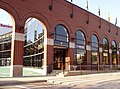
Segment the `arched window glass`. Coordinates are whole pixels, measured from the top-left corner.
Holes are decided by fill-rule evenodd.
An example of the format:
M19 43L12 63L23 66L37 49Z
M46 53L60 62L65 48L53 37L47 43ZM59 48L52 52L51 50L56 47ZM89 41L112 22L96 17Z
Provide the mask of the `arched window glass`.
M117 64L117 46L115 41L112 41L112 64L115 64L113 65Z
M44 58L44 32L45 28L44 24L37 19L35 18L30 18L26 21L25 26L25 28L24 35L25 33L24 38L25 38L24 45L24 66L38 67L42 67L43 63L42 65L42 62Z
M4 10L5 9L0 8L0 18L1 16L0 21L0 66L10 66L11 64L11 50L12 36L12 29L13 31L15 27L15 23L14 19L11 14ZM4 76L4 74L7 74L3 72L3 75L0 76ZM5 76L8 77L10 76Z
M103 64L107 65L110 64L109 55L109 44L107 39L105 38L103 38Z
M86 60L86 48L85 37L82 31L77 31L75 34L75 59L76 57L75 63L77 64L81 64L79 63L83 64L86 64L87 63Z
M98 40L96 36L94 35L92 35L91 38L91 63L93 64L97 64L99 60L99 51Z
M77 40L76 39L77 44L80 44L85 45L85 37L83 33L84 32L78 31L77 30L75 37Z
M55 29L54 36L54 45L57 46L68 47L68 42L69 42L67 29L62 25L57 25Z

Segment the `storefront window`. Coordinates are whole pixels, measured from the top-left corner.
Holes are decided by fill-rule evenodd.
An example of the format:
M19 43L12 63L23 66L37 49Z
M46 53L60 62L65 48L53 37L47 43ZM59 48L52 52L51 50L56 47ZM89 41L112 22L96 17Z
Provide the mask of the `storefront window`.
M106 65L110 64L109 55L109 44L107 39L105 38L103 38L103 64Z
M88 63L86 61L86 46L84 33L81 31L77 31L75 34L75 64L81 64L79 63L84 64Z
M114 65L118 63L117 60L117 47L115 41L112 41L112 64L114 64Z
M99 48L98 43L99 45L97 37L94 35L92 35L91 38L91 63L93 64L97 64L99 61Z
M24 46L24 66L38 67L42 67L42 63L44 58L44 25L38 20L34 18L29 18L26 22L25 26L25 30L24 34L25 32L24 39L25 37Z
M4 34L0 35L0 66L9 66L10 65L11 55L11 47L12 33L11 35L12 31L12 26L11 28L11 32L9 32L7 33L6 29L8 28L5 28ZM3 28L2 30L4 30ZM9 29L9 31L10 31L10 30Z
M57 46L66 47L67 49L69 41L67 29L62 25L57 25L55 29L54 38L54 45Z

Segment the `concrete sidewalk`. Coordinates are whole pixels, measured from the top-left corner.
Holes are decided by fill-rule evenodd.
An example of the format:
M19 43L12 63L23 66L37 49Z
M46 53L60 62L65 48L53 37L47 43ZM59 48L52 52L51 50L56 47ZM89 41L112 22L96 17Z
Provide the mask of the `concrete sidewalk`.
M11 78L13 77L9 78L0 78L0 86L11 85L21 84L28 83L41 82L48 82L46 81L50 79L54 79L54 77L52 76L48 77L48 76L44 77L19 77Z
M115 72L117 73L102 73L96 74L82 75L74 76L62 77L58 76L60 77L54 76L50 76L36 77L23 77L9 78L0 78L0 86L17 85L15 84L19 84L29 83L40 82L47 82L57 84L63 84L63 83L65 84L74 83L75 81L80 82L86 82L84 81L88 82L90 82L85 80L90 80L95 79L96 82L96 78L98 82L101 81L110 81L116 79L120 79L120 72Z

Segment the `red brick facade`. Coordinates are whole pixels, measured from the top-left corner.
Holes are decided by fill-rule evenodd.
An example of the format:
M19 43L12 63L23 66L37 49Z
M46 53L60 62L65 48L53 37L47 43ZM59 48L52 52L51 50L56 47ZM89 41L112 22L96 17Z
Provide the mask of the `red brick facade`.
M54 36L49 34L54 32L56 25L60 24L64 25L67 29L69 34L69 42L74 42L73 38L75 37L75 33L79 28L85 34L86 42L89 45L91 35L95 34L98 38L99 42L99 44L102 44L102 41L105 36L108 40L109 44L109 49L111 49L111 44L114 39L117 45L117 52L118 50L118 46L120 42L120 36L119 38L120 32L119 28L112 24L97 16L78 7L74 5L73 6L73 17L71 17L72 9L72 4L64 0L22 0L1 0L0 3L0 8L1 8L5 10L9 13L12 14L10 15L14 18L15 24L15 30L14 32L23 34L23 28L27 19L30 17L34 17L40 20L46 27L47 33L46 31L47 36L45 37L52 39L54 39ZM11 43L15 46L12 49L12 53L13 59L12 57L13 63L13 65L22 65L23 56L22 58L23 52L23 42L17 41L15 39L14 43ZM53 45L48 45L50 44L46 45L46 56L47 64L45 65L49 65L53 63L54 55L54 49ZM66 55L70 58L70 65L73 65L74 55L74 48L69 48ZM91 64L91 55L90 50L87 50L87 64ZM102 54L101 52L99 53L100 57L100 64L102 64ZM119 63L117 64L120 64L119 56L118 54L117 59ZM89 23L86 23L87 20L88 22L88 16L89 18ZM99 28L100 24L100 20L101 22L101 28ZM111 56L111 52L110 55L110 60L112 60ZM118 34L118 35L115 34L119 33ZM111 61L110 64L112 64ZM51 5L52 7L49 6ZM110 33L109 31L110 29Z

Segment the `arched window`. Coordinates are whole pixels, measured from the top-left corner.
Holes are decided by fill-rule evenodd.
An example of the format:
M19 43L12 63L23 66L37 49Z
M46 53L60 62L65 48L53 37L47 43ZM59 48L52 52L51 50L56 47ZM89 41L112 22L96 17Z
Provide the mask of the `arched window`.
M80 64L81 63L82 64L86 64L87 63L86 60L86 45L84 33L81 31L77 31L75 34L75 60L76 58L75 63Z
M105 38L103 38L103 64L107 65L110 64L109 55L109 44L107 39Z
M114 64L114 65L118 63L117 58L117 46L115 41L112 41L112 64Z
M69 42L67 29L62 25L58 25L55 27L54 38L54 44L55 46L68 47L68 42Z
M54 36L54 69L58 69L58 70L66 67L65 64L66 61L65 60L67 54L66 50L69 46L68 43L69 45L69 40L68 33L66 27L60 24L55 27Z
M43 64L44 54L44 30L46 29L44 24L37 19L35 18L30 18L26 21L25 25L25 29L24 34L25 34L24 36L25 40L24 43L25 41L24 46L24 66L38 67L42 67L43 66L42 62Z
M14 19L10 13L9 13L3 9L0 8L0 18L1 16L0 21L0 66L10 66L11 64L11 50L12 36L12 31L15 27L15 23Z
M98 43L99 45L97 37L94 35L92 35L91 38L91 64L97 64L99 60L99 48Z

